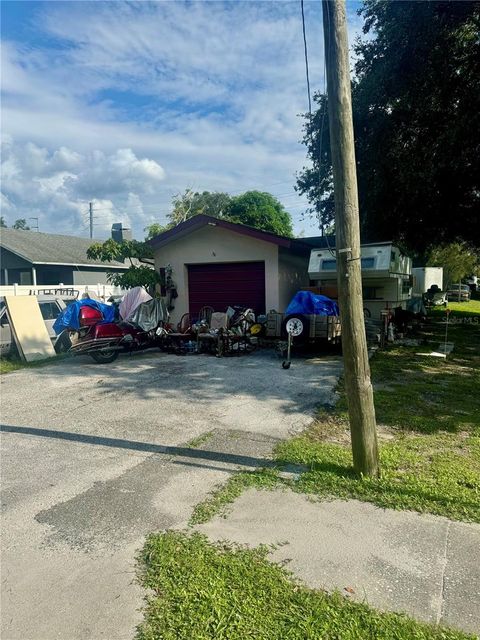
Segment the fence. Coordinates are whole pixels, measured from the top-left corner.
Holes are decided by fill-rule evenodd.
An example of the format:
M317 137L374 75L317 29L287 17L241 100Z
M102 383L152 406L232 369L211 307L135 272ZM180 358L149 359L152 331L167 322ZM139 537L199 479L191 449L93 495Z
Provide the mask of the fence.
M36 295L39 291L42 293L50 292L54 295L55 289L61 289L65 291L73 291L79 298L84 293L90 292L95 294L105 300L114 295L120 295L125 292L120 288L116 286L103 284L99 283L95 285L90 284L88 285L79 284L73 285L66 285L60 283L57 285L47 285L37 284L36 286L30 285L17 285L19 284L0 286L0 296L13 295Z

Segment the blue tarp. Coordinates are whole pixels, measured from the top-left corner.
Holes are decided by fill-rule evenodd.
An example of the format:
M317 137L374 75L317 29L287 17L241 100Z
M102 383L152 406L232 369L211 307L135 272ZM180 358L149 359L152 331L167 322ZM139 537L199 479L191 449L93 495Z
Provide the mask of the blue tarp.
M102 312L104 322L113 322L115 315L115 307L112 305L103 304L91 299L87 299L83 300L78 300L70 304L58 317L52 327L58 336L63 330L68 329L78 330L80 328L79 319L79 311L82 306L88 306L96 309Z
M337 303L333 300L325 296L316 294L309 291L298 291L293 297L286 310L286 315L297 314L302 314L307 315L309 314L325 316L339 316L339 311Z

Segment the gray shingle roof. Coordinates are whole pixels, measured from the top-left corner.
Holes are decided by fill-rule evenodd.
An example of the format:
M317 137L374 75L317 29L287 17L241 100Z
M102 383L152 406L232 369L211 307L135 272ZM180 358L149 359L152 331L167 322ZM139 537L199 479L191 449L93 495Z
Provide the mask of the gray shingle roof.
M89 246L97 240L78 237L2 228L0 235L0 246L34 264L86 265L91 266L101 266L106 269L115 268L127 268L125 264L115 261L105 263L98 260L92 260L87 257L86 252Z

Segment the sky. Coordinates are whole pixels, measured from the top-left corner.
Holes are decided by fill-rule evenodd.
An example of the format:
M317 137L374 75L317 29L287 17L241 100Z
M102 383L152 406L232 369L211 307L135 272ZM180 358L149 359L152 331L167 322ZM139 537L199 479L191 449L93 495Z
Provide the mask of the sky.
M295 175L307 163L300 114L308 111L300 1L196 2L84 2L68 1L27 2L1 1L1 125L2 135L1 212L9 226L20 217L45 232L88 236L88 203L93 201L95 238L108 238L112 222L123 222L141 240L146 226L154 222L166 223L172 197L188 188L198 191L225 191L235 196L251 188L275 194L292 216L296 235L318 235L317 222L304 214L309 203L294 191ZM312 93L324 87L323 39L320 1L304 1ZM350 42L361 29L361 18L357 16L358 2L347 2Z

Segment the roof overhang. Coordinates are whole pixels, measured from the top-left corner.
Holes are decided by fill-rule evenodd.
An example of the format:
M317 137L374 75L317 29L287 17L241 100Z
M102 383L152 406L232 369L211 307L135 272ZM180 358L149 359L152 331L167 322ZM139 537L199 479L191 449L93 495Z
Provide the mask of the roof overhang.
M210 226L227 230L241 235L289 249L303 250L307 254L311 248L300 240L278 235L241 224L231 222L202 214L199 214L181 223L175 227L156 236L152 239L149 242L154 249L160 248L170 243L178 240L202 228Z

